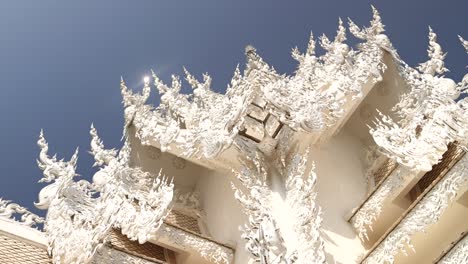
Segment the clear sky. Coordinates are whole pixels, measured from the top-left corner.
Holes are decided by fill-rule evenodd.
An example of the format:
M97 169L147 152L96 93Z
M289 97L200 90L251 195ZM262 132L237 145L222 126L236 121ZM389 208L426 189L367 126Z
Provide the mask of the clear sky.
M89 154L89 126L93 121L107 147L120 147L123 121L119 82L122 75L132 89L141 89L143 76L153 69L167 82L172 74L181 74L183 65L198 76L205 71L214 77L213 88L223 92L237 64L244 64L244 47L248 44L254 45L262 57L280 72L291 73L297 66L290 56L290 50L296 45L304 51L311 30L317 37L323 33L333 37L339 17L351 18L359 25L367 25L371 17L371 3L380 11L390 38L404 60L413 66L426 59L428 24L439 35L439 42L448 54L446 61L450 76L459 81L465 72L468 57L457 39L457 33L468 38L468 0L419 0L365 1L336 0L282 1L176 1L146 1L91 0L69 1L5 0L0 3L0 197L15 201L37 212L33 205L39 190L45 185L37 183L42 175L35 162L38 155L37 138L42 127L50 146L50 151L68 159L76 147L81 147L77 171L87 179L93 174L92 158ZM158 103L154 95L150 101Z

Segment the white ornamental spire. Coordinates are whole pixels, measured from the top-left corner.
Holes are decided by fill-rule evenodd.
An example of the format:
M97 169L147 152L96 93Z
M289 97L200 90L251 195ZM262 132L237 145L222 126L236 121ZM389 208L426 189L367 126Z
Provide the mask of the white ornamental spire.
M25 208L17 204L7 200L0 198L0 218L16 221L22 225L32 227L37 226L44 223L44 218L40 217L37 215L32 213ZM21 217L18 220L17 217Z
M157 232L170 207L173 194L173 185L167 178L160 175L156 176L129 166L130 148L128 139L118 154L114 149L106 150L96 130L92 124L90 131L92 137L91 144L91 151L100 169L93 177L93 185L86 180L74 181L77 157L77 151L70 161L59 160L48 155L48 145L41 131L38 143L41 149L38 162L39 167L43 170L44 177L41 181L51 183L39 192L39 202L34 204L39 208L48 210L44 226L48 242L48 248L54 263L89 263L100 245L104 243L111 229L118 229L132 240L138 240L140 244L146 242L152 234Z
M266 157L258 152L244 160L245 167L237 174L239 180L247 191L246 194L233 185L236 199L241 203L245 212L249 217L249 223L242 228L243 236L246 241L246 248L253 256L258 263L273 264L293 263L302 264L320 264L325 263L325 254L320 233L321 217L320 209L315 202L316 195L315 191L316 175L313 171L313 167L308 169L307 162L308 151L302 154L296 153L278 153L276 160L267 160L272 157ZM285 190L285 195L281 195L279 190Z
M369 41L373 39L381 34L385 31L384 26L382 22L382 20L378 11L374 6L372 6L373 18L370 23L370 26L366 28L360 29L351 19L347 19L349 20L349 29L352 34L358 38Z
M440 75L448 71L448 69L444 67L444 61L446 54L442 50L441 46L437 42L437 35L433 31L431 27L429 27L429 46L427 51L428 53L429 59L426 63L421 63L418 69L423 73L431 75L439 74Z
M464 39L464 38L459 35L459 37L458 35L459 39L461 42L463 46L467 52L468 54L468 41Z
M447 71L444 64L445 55L436 40L436 34L429 27L429 46L428 50L429 60L415 69L404 64L400 65L400 72L409 87L409 91L403 95L394 108L395 113L401 120L396 123L391 117L382 115L375 123L375 127L370 129L376 143L387 156L394 159L399 163L417 170L428 171L439 162L449 143L457 141L461 145L466 147L467 142L466 138L468 129L466 99L456 101L462 93L466 93L465 82L456 83L452 80L439 75Z

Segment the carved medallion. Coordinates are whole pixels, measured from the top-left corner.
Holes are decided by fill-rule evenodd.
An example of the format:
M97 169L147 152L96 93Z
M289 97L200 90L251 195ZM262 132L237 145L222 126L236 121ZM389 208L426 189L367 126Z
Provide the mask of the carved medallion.
M156 160L160 158L161 156L161 150L157 148L151 147L147 146L149 147L146 147L146 152L149 157L154 160Z
M182 158L178 157L174 157L173 161L172 159L172 164L174 168L179 169L184 169L186 166L186 161Z
M390 95L392 91L391 90L384 82L379 82L376 87L378 95L382 96L386 96Z

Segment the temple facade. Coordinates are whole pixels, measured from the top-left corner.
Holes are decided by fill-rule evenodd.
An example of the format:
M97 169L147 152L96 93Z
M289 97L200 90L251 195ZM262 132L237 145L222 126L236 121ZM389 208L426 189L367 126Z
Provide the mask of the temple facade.
M46 218L42 218L13 202L0 199L0 263L106 263L223 264L402 263L468 263L468 145L468 74L460 81L445 77L444 53L433 30L429 28L428 60L415 67L407 65L400 57L387 36L378 11L372 7L373 16L369 26L362 28L349 19L347 28L340 18L336 35L332 40L323 35L316 40L312 34L304 52L294 48L291 55L298 63L297 71L290 75L279 73L261 57L254 47L247 45L245 67L236 69L224 94L210 90L211 77L205 73L200 80L185 69L185 81L194 89L192 94L181 94L182 80L174 75L171 84L165 84L156 75L145 77L142 92L136 92L121 81L124 117L122 147L118 149L106 148L94 124L90 129L90 152L94 157L97 170L90 181L75 179L78 151L68 160L58 158L48 151L49 144L43 132L39 135L38 167L44 172L41 181L49 184L38 194L37 208L47 210ZM160 94L160 104L152 105L146 101L152 91ZM349 32L362 42L352 48L345 42ZM468 53L468 41L459 38ZM316 52L317 42L322 50Z

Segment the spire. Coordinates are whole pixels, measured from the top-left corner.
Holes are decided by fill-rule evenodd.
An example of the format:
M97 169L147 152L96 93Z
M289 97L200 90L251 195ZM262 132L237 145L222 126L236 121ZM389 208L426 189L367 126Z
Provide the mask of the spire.
M324 50L329 51L336 47L336 44L340 44L344 42L346 39L346 30L340 17L339 20L337 32L334 40L332 43L324 33L320 38L320 44Z
M149 98L151 90L150 81L150 77L148 76L143 77L144 85L142 93L142 104L144 104L147 100Z
M380 14L376 8L372 5L371 6L373 14L373 18L371 22L371 26L370 28L373 34L376 35L383 33L385 31Z
M442 50L441 46L437 42L437 36L434 32L430 26L428 35L429 41L428 51L427 49L429 59L426 63L421 63L418 69L423 73L433 75L438 74L442 74L448 71L448 69L444 67L444 61L446 54Z
M174 92L179 93L181 91L182 85L181 80L180 82L180 77L176 75L171 75L172 82L171 84L171 88Z
M463 38L462 36L458 35L458 37L466 51L468 54L468 41Z
M337 33L335 37L335 42L340 43L344 42L346 39L346 29L343 24L343 22L341 18L339 18L339 21Z
M247 58L247 63L245 71L245 75L248 75L250 72L252 70L256 68L257 68L257 62L261 61L261 59L256 52L256 48L250 44L245 47L245 54Z
M184 67L183 66L183 70L186 76L186 80L190 85L193 88L191 89L195 89L199 87L200 86L200 82Z
M106 150L104 147L104 145L102 141L99 137L97 131L92 123L90 129L91 140L90 144L91 148L90 154L92 154L96 162L92 165L95 166L102 166L105 164L109 164L112 159L116 157L117 153L116 149Z
M306 53L304 54L301 53L297 46L296 47L292 49L291 54L292 58L299 62L300 64L304 61L306 56L312 57L310 56L315 56L315 48L316 44L314 39L313 32L311 31L308 44L307 46Z
M371 5L373 16L369 27L361 29L349 18L348 17L349 28L350 32L356 37L360 39L367 40L371 40L375 39L375 37L381 34L385 31L384 26L382 22L382 20L378 11L375 7Z
M312 30L310 33L310 35L308 45L306 53L307 55L311 56L315 55L315 48L316 44L315 41Z
M42 170L44 177L38 182L50 182L58 178L65 178L70 179L77 175L75 172L77 163L78 157L79 148L77 147L75 151L70 160L67 162L62 159L58 161L55 154L51 159L48 154L48 150L49 148L42 129L41 129L38 141L37 143L40 148L39 158L37 161L38 167Z
M240 90L239 87L242 81L242 77L241 72L239 66L239 64L237 64L229 85L228 86L226 90L226 95L229 96L233 96L236 92Z
M120 87L122 98L122 102L125 108L131 105L132 103L131 97L133 94L127 87L125 82L122 76L121 75Z
M168 91L168 87L164 84L156 74L154 70L151 70L152 76L154 80L154 84L157 89L159 92L159 94L163 94L167 92Z

